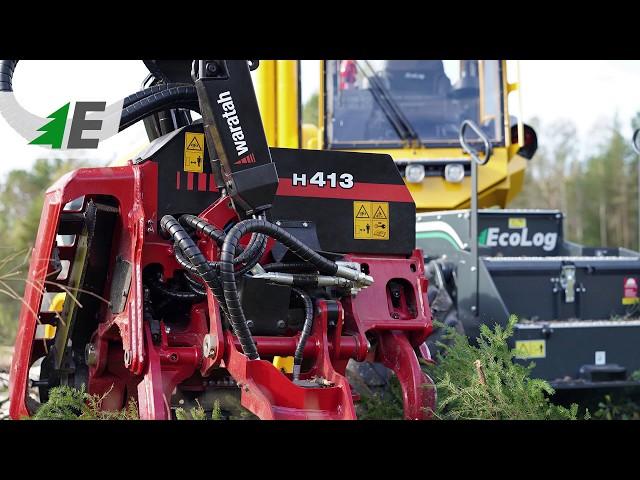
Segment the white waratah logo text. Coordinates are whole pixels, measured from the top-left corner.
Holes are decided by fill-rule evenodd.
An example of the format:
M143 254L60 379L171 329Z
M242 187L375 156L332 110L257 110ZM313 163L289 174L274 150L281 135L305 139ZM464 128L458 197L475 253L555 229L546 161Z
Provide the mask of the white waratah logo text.
M248 152L248 150L243 130L239 120L233 100L229 91L227 91L220 94L217 103L221 105L224 112L226 112L221 115L226 119L237 151L238 157Z

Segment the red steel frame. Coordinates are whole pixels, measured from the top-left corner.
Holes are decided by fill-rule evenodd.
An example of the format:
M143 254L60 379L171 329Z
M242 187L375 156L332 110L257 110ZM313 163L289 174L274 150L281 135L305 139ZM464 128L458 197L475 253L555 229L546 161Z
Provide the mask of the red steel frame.
M131 287L124 312L115 315L104 305L99 326L93 337L97 361L89 370L89 393L107 394L103 405L107 408L121 408L130 395L137 399L141 419L171 419L169 402L176 386L192 390L205 390L208 376L218 368L225 368L241 388L241 404L262 419L355 419L354 394L345 376L348 359L380 361L395 372L402 387L406 419L429 419L436 400L433 382L421 369L416 351L430 361L425 341L432 328L422 253L416 249L410 258L394 256L347 255L345 260L364 264L376 282L356 295L334 302L335 326L329 328L329 301L317 300L313 330L304 350L304 359L312 359L311 366L302 372L301 378L323 377L331 386L312 388L299 386L267 360L250 360L241 352L238 341L230 331L223 329L216 300L209 291L207 301L192 305L190 323L181 331L167 331L162 324L160 344L152 343L149 325L143 322L143 298L142 271L148 264L161 264L166 277L171 277L179 267L174 257L171 244L159 236L149 225L157 225L157 165L151 161L138 165L77 170L63 177L47 191L35 246L33 250L11 371L10 386L10 413L13 419L31 415L27 405L29 367L46 352L43 342L34 340L42 300L41 289L50 274L49 260L55 243L60 215L65 204L81 196L107 195L117 200L120 212L115 234L112 257L119 255L133 264ZM261 358L293 355L298 335L254 338ZM219 228L237 217L226 198L221 198L200 215ZM397 308L392 305L387 283L392 280L402 283L404 293ZM216 244L203 238L199 243L202 251L212 259L216 253ZM209 352L203 352L204 335L209 335Z

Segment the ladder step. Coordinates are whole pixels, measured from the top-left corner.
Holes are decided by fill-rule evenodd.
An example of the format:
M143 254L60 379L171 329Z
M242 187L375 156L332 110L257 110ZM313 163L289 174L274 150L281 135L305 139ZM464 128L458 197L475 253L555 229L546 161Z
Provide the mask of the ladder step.
M85 222L85 218L83 213L62 213L60 216L60 220L57 233L59 235L77 235L81 233Z

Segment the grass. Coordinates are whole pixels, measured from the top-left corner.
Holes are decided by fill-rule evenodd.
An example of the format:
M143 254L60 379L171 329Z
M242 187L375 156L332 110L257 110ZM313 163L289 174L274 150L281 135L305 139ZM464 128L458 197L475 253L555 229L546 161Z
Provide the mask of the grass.
M0 295L10 303L0 302L0 344L12 344L17 328L20 306L27 308L36 318L40 322L38 313L23 299L23 288L26 284L30 284L38 291L41 296L45 294L47 286L54 286L62 290L79 308L83 307L77 296L81 293L95 297L110 306L110 301L95 293L81 288L71 287L63 283L57 282L51 279L55 279L60 272L56 271L50 272L42 282L33 282L24 276L25 270L28 270L31 247L13 252L0 259ZM64 325L64 319L57 313L57 320ZM43 340L45 352L49 351L45 341Z

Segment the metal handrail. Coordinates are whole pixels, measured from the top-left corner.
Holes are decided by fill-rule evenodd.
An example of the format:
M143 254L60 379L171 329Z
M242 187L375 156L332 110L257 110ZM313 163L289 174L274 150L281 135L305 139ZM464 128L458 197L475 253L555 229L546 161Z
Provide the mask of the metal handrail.
M479 298L478 292L479 288L479 269L478 244L478 166L486 164L490 159L492 152L492 147L489 139L476 123L470 120L466 120L461 123L459 134L459 141L464 151L472 157L471 168L471 192L470 233L470 248L471 252L470 273L472 281L472 299L471 310L474 316L478 316ZM480 153L467 142L464 137L467 128L473 130L483 142L485 147L484 155L481 160Z
M461 125L459 133L459 141L464 151L471 156L478 165L483 165L487 163L492 153L492 149L491 142L487 136L473 120L464 120ZM485 147L484 152L484 158L480 159L479 152L469 144L467 142L464 137L467 127L471 128L482 141Z

